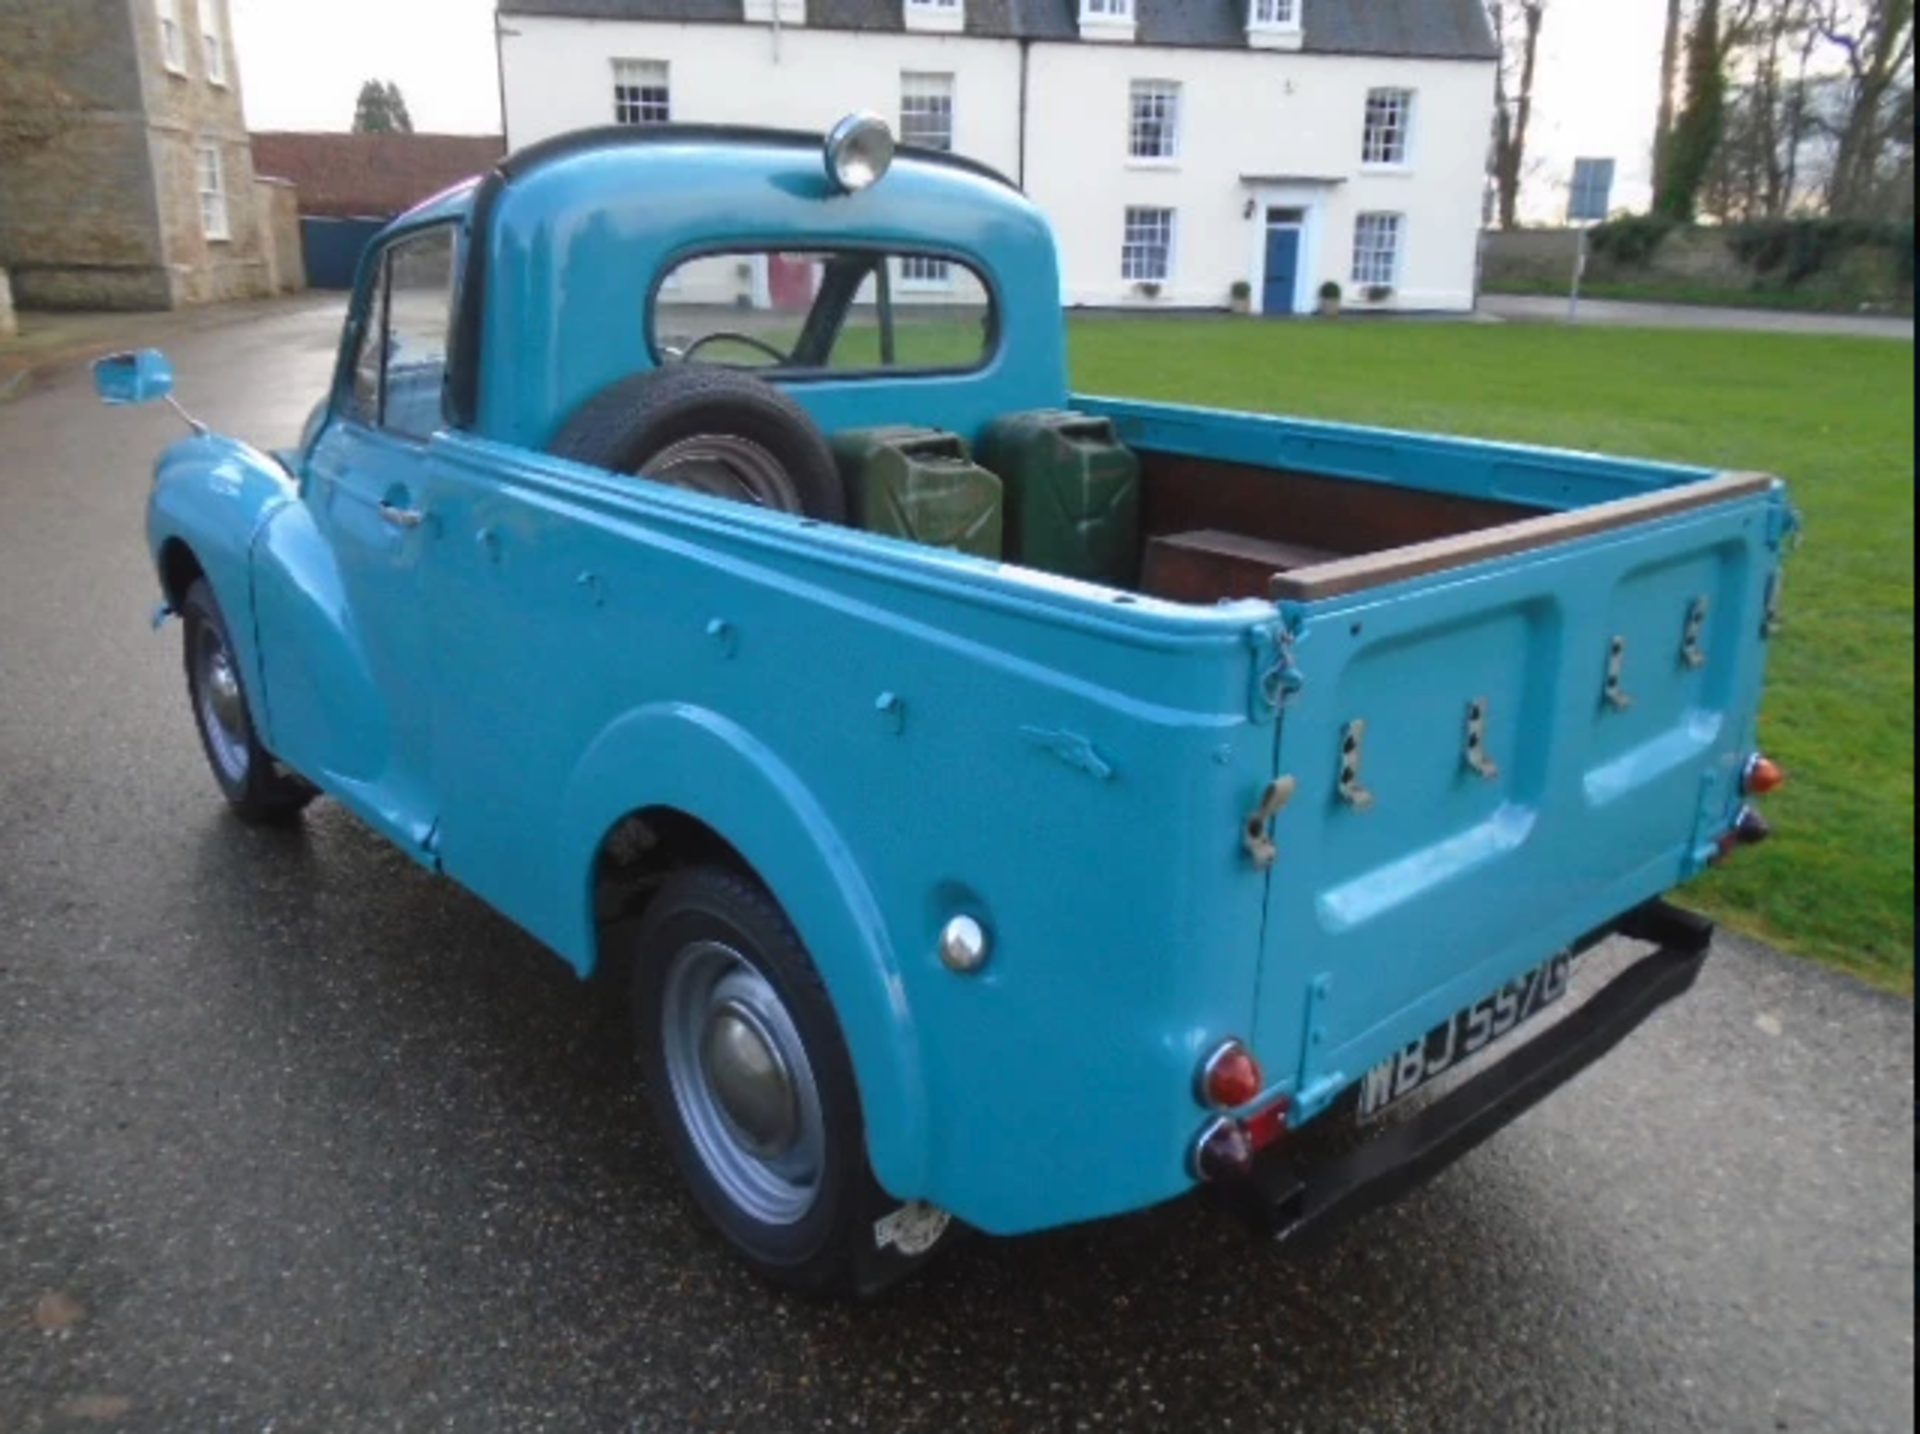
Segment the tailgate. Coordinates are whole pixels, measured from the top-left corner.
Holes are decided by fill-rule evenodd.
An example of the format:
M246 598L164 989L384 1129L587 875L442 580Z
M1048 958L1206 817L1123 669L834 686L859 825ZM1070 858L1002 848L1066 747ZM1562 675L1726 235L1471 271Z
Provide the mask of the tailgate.
M1299 1053L1296 1116L1308 1119L1375 1063L1544 958L1697 872L1738 804L1739 768L1751 750L1780 552L1792 518L1778 485L1678 511L1358 592L1282 604L1299 685L1280 714L1276 771L1299 785L1274 827L1280 855L1270 872L1255 1048Z

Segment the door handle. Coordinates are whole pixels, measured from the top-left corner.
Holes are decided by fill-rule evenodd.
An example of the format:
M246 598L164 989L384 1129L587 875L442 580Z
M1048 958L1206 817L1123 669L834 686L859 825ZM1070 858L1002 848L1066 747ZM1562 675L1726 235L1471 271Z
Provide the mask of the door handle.
M416 529L424 523L426 516L424 510L398 506L383 500L378 507L379 516L392 526L407 530Z

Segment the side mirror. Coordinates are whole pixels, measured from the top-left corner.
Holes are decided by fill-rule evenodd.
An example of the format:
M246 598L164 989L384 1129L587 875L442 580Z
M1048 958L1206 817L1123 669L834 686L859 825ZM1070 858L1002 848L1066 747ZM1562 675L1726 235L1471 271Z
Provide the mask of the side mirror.
M173 387L173 371L169 360L157 348L111 354L95 361L92 369L96 394L107 405L125 405L140 404L169 397Z

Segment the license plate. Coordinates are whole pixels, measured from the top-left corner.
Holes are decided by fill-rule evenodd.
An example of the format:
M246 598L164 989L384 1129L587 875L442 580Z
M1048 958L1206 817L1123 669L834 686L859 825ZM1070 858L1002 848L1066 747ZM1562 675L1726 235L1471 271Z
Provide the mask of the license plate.
M1572 953L1562 952L1466 1009L1370 1070L1361 1083L1358 1110L1360 1120L1372 1120L1398 1102L1497 1043L1562 998L1567 991L1573 963Z

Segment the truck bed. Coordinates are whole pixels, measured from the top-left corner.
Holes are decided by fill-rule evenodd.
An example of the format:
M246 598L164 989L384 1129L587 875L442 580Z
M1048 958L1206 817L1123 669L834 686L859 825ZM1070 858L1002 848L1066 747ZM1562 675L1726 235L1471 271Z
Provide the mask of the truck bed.
M1777 480L1763 474L1729 473L1689 481L1675 487L1558 513L1504 503L1457 499L1389 484L1363 485L1295 471L1277 471L1151 452L1141 453L1145 508L1141 590L1156 596L1203 602L1257 596L1303 601L1343 595L1768 491Z
M1771 477L1503 444L1101 399L1079 399L1074 406L1107 416L1141 461L1142 541L1139 592L1190 604L1254 597L1304 602L1350 594L1768 492L1778 481Z

